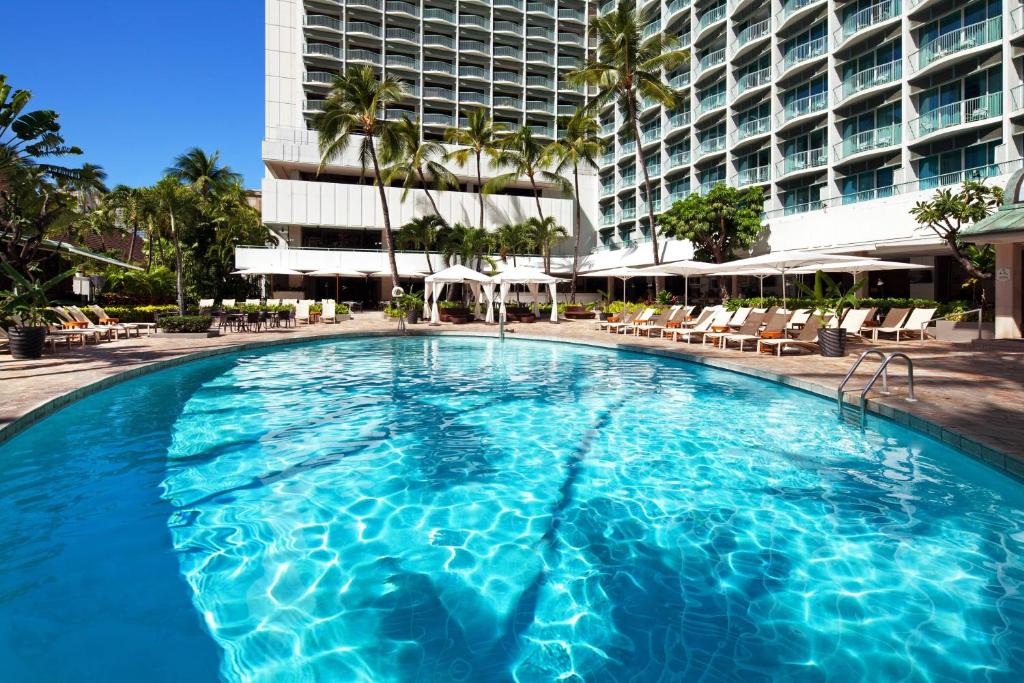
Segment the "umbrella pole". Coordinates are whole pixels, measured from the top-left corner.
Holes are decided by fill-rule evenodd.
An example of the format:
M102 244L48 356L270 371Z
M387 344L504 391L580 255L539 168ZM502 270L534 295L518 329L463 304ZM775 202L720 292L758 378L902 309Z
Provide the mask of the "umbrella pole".
M336 272L336 293L335 302L338 302L340 299L340 277Z
M684 275L684 307L688 307L688 275Z

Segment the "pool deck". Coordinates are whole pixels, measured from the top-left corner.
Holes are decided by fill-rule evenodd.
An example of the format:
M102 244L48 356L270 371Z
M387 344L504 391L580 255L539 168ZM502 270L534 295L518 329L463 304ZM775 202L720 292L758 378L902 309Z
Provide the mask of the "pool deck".
M595 330L595 321L565 321L556 325L544 322L508 325L509 336L578 342L610 348L650 351L768 378L834 398L837 386L860 351L867 348L909 353L914 362L917 402L907 402L905 374L900 366L890 373L891 396L874 391L869 396L869 410L932 435L1017 477L1024 478L1024 342L982 342L959 344L908 342L850 346L850 356L836 359L804 354L779 357L629 335L613 335ZM15 361L6 353L0 355L0 442L51 412L95 390L162 365L235 350L330 336L395 334L396 324L377 313L365 313L336 325L323 324L207 338L183 338L172 335L157 335L60 350L33 361ZM409 334L451 334L496 335L495 325L473 324L432 327L422 324L409 326ZM850 385L859 389L866 382L877 363L867 361Z

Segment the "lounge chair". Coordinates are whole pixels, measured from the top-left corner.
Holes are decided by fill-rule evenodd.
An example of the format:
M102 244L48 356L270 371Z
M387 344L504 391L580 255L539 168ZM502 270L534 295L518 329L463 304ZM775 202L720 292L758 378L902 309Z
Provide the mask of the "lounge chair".
M123 332L126 339L130 337L130 333L133 329L138 337L139 331L138 327L118 322L106 322L96 327L107 327L114 331L115 338L119 332ZM91 319L86 316L82 310L76 306L70 306L66 308L77 322L92 325ZM108 316L103 316L109 321L113 319Z
M876 310L875 308L869 308L867 309L851 309L846 312L842 319L841 323L838 323L836 318L829 320L828 327L833 328L840 327L846 330L848 338L855 338L859 341L866 341L863 331L866 321L871 318Z
M90 320L86 325L76 318L68 308L56 306L51 309L56 312L63 322L62 326L93 337L94 341L98 343L101 337L105 337L108 341L112 340L115 333L114 329L108 326L100 325L93 325Z
M898 329L900 329L912 309L906 308L891 308L879 326L870 329L873 341L877 341L877 331L882 330L883 332L894 333Z
M710 334L714 332L713 328L727 325L732 316L732 312L720 307L710 317L705 319L701 324L697 325L690 329L673 330L673 339L677 341L693 342L695 340L703 341L705 335Z
M781 356L784 350L792 348L817 352L820 348L817 342L818 331L821 327L818 316L813 316L808 318L798 336L794 339L783 338L779 339L758 339L756 348L759 353L765 349L775 349L776 355Z
M644 326L636 330L637 334L644 333L651 337L656 332L660 332L665 329L666 324L676 319L684 307L680 305L674 305L660 315L650 324Z
M332 300L325 300L322 305L322 311L320 321L324 323L337 323L338 321L336 311L336 303Z
M309 315L309 304L301 302L295 306L294 317L296 324L303 322L307 324L310 322Z
M654 323L653 322L656 308L645 308L641 314L635 317L631 323L627 325L619 327L616 331L617 332L625 334L631 331L636 334L639 327Z
M895 341L899 342L901 334L907 338L916 333L923 342L925 338L926 333L922 327L934 317L936 309L925 309L917 308L912 311L904 320L901 324L888 328L884 325L872 330L873 336L873 341L878 341L878 334L895 334Z
M790 319L787 325L787 330L798 330L809 321L812 315L812 309L796 309Z
M764 330L753 334L745 334L736 333L728 334L723 340L723 348L730 342L738 343L740 352L744 350L744 346L749 342L754 344L762 338L761 335L766 332L773 333L782 333L784 337L786 326L790 317L789 313L779 309L769 318Z
M245 305L253 306L253 305L257 306L261 305L261 301L258 299L246 299L245 301Z
M751 337L757 337L766 314L760 313L749 313L740 329L735 332L730 332L712 333L705 335L703 342L714 344L717 342L721 349L727 348L727 343L734 335L743 341ZM741 347L742 349L742 341L740 341Z
M660 331L662 338L668 337L678 330L694 329L701 325L704 321L713 316L719 309L719 307L708 307L703 309L697 318L688 328L676 327L666 327ZM687 313L676 317L682 322L690 315ZM687 308L692 312L693 307L685 307L683 310L685 312Z
M752 307L742 307L737 309L728 323L729 327L737 329L741 328L744 324L747 318L752 311Z
M198 304L199 310L208 309L212 309L215 304L215 299L200 299Z
M236 304L236 299L222 299L222 305L225 309L234 307Z
M620 316L620 320L616 321L602 321L599 325L599 329L606 330L609 332L615 331L620 327L626 325L631 324L635 318L639 316L642 311L639 309L627 313L625 312Z
M156 323L144 322L119 322L118 325L122 325L130 329L140 330L144 329L151 335L156 329ZM99 320L113 320L114 318L107 313L103 308L97 305L90 305L90 310L96 315Z

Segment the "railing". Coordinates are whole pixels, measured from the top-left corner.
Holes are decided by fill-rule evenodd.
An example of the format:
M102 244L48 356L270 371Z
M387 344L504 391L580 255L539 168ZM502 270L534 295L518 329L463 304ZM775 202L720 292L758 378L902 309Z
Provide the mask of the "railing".
M511 33L519 36L523 36L523 25L514 22L506 21L496 21L493 29L497 32Z
M361 6L368 7L373 9L380 10L382 6L381 0L349 0L348 4L351 6Z
M721 48L707 54L698 61L698 71L702 72L706 70L722 64L725 62L726 54L725 48Z
M450 100L454 99L454 94L451 89L434 86L425 86L423 89L423 97L433 99L445 99Z
M324 100L311 100L307 99L304 103L304 110L309 111L322 111L324 107Z
M1013 86L1011 90L1011 96L1014 111L1024 109L1024 85Z
M525 85L535 87L543 87L549 89L554 89L554 81L552 78L544 76L527 76Z
M377 37L381 37L381 27L377 25L366 22L353 22L349 21L346 26L346 31L349 33L363 33Z
M843 81L841 86L836 89L837 100L842 101L864 90L878 86L899 81L902 75L902 63L899 59L875 66L856 73Z
M554 130L551 126L535 125L528 125L529 129L536 135L549 138L554 138Z
M735 180L737 187L743 187L748 185L766 183L770 181L770 165L761 166L740 170L737 174Z
M419 7L411 3L403 2L399 0L389 0L385 5L386 9L389 13L394 12L400 12L419 17Z
M583 36L577 33L567 32L558 32L558 42L566 44L570 44L579 46L583 44Z
M619 180L617 184L618 189L623 189L637 185L636 184L636 175L630 175L628 176L622 176Z
M481 79L488 80L488 71L484 68L478 66L468 65L459 66L459 76L461 77Z
M424 62L423 68L425 72L444 73L452 75L455 73L453 64L446 62L433 60L429 60Z
M674 88L682 88L688 86L690 83L690 74L687 70L687 72L675 75L669 81L669 85Z
M510 7L516 9L523 10L523 0L494 0L492 4L496 7Z
M583 94L583 85L572 85L563 80L559 80L557 83L557 89L561 91L566 91L578 93Z
M526 103L526 109L530 111L539 111L549 113L553 113L554 109L553 103L545 101L527 100Z
M901 124L895 123L890 125L860 132L845 139L836 146L837 158L842 159L858 153L900 144L901 140Z
M601 137L610 135L614 132L615 128L615 123L605 123L601 125Z
M517 109L522 108L522 99L514 97L502 96L494 96L494 106L497 107Z
M439 34L434 34L428 33L423 35L423 44L426 46L439 46L454 49L455 45L455 39L452 37Z
M727 11L727 6L725 2L707 10L702 16L701 14L698 24L698 32L700 32L712 24L724 19Z
M322 56L332 57L338 59L342 59L342 54L341 49L337 46L325 43L306 43L304 49L304 53Z
M783 19L787 19L795 13L808 6L820 1L821 0L790 0L783 4L783 8L781 13Z
M402 28L388 28L386 31L386 35L387 39L402 40L415 43L419 43L419 33L410 29Z
M642 38L645 39L657 33L661 30L661 20L656 20L645 25L641 32Z
M770 17L750 25L743 29L737 34L736 43L736 48L741 47L753 41L769 35L771 23Z
M472 51L484 53L488 53L488 45L484 42L473 40L459 40L459 49L462 51Z
M609 0L611 1L605 3L600 6L598 10L598 14L605 14L614 10L616 5L614 0Z
M698 158L702 157L706 155L722 151L725 149L725 135L707 139L701 142L698 147Z
M851 192L842 194L841 199L843 205L853 204L880 198L885 198L894 196L899 188L895 188L892 184L887 186L881 186L856 192Z
M620 216L624 220L634 219L636 216L636 210L635 206L633 207L622 207Z
M682 150L684 151L670 152L669 163L670 167L677 168L685 166L690 163L690 150Z
M912 138L918 138L943 129L1000 116L1002 112L1002 92L996 92L969 99L944 105L923 114L919 117L910 121L910 130Z
M601 184L601 196L609 196L615 193L615 183L609 184Z
M1018 6L1014 8L1010 12L1013 33L1017 33L1024 30L1024 6Z
M356 49L350 49L346 54L347 60L352 61L361 61L379 65L381 62L381 53L368 50Z
M642 130L641 135L643 142L651 142L659 140L661 136L661 128L660 126Z
M673 205L677 201L681 201L688 197L691 193L689 189L685 189L677 192L670 192L668 196L668 202L669 206Z
M661 165L659 161L654 163L648 163L646 166L648 176L656 176L660 175L661 171Z
M343 29L343 23L338 19L333 17L322 15L317 15L306 15L304 18L304 26L309 27L325 28L341 32Z
M643 111L659 105L660 103L656 100L652 98L642 97L640 103L640 107L641 111Z
M961 322L962 317L973 315L977 316L977 339L982 339L983 312L984 309L979 307L956 313L956 318L955 322ZM923 343L927 338L927 327L939 321L944 321L949 319L949 315L936 317L922 323L920 327L920 339ZM897 340L898 342L899 333L897 333Z
M771 80L771 67L765 67L765 68L745 74L738 79L734 87L736 96L754 88L770 84Z
M769 132L770 130L770 116L765 116L760 118L749 120L741 124L737 127L736 134L737 140L743 140L750 137Z
M419 59L411 56L398 54L388 54L386 57L386 66L410 68L408 69L419 69Z
M825 110L828 102L827 93L821 92L789 102L784 107L782 114L783 121L788 121L801 116Z
M478 15L468 14L462 14L459 18L459 26L469 26L483 28L488 28L488 20L484 17Z
M1002 36L1002 16L997 16L984 21L951 31L940 36L925 44L915 53L911 55L911 64L916 64L918 69L922 69L934 62L944 57L989 43L1000 40Z
M601 156L600 161L600 165L604 166L605 165L609 165L614 163L615 157L613 152L607 152Z
M527 37L534 38L540 38L554 41L554 33L552 30L545 27L531 25L527 27Z
M784 59L784 69L787 70L800 63L825 55L827 52L828 41L827 36L821 36L810 41L796 45L786 52Z
M311 83L329 84L333 82L337 75L330 72L311 71L309 72L305 72L304 77L304 82Z
M969 180L977 181L1004 174L1019 165L1019 161L1015 162L1005 162L997 164L991 164L938 175L920 178L917 182L917 189L922 190L933 189L939 187L961 184Z
M662 209L662 201L660 197L652 200L651 207L654 213L660 213ZM646 218L649 212L646 201L641 201L639 209L641 215Z
M495 57L507 57L516 59L520 59L522 55L522 49L518 47L502 45L495 45L494 52Z
M667 11L669 15L670 15L685 8L690 5L691 0L672 0L667 6Z
M574 20L580 22L585 22L585 16L583 12L579 10L568 8L558 8L558 18L561 19Z
M605 227L615 225L616 219L614 211L608 213L602 213L600 219L600 226Z
M426 125L444 125L449 126L453 125L455 120L453 116L445 114L428 112L423 114L423 123Z
M539 62L550 65L554 63L554 58L550 53L533 51L528 51L526 54L526 61L531 62Z
M828 159L827 150L824 147L795 153L786 156L783 160L777 164L777 175L783 176L793 172L820 167L827 165Z
M677 129L685 126L690 123L690 111L676 113L670 116L669 120L669 124L672 129Z
M500 71L495 71L493 77L495 82L515 83L518 84L522 83L522 75L516 72Z
M633 140L626 141L620 142L620 154L630 154L636 152L636 142Z
M560 55L558 58L558 67L575 67L579 65L581 61L579 57L574 56L570 55ZM549 59L548 63L551 63Z
M842 38L845 40L862 29L888 20L899 15L901 10L900 0L882 0L848 16L842 23Z
M701 99L698 105L698 115L701 115L710 111L724 106L726 101L726 96L725 92L716 92L718 93L711 94Z
M423 13L424 19L431 20L439 20L455 24L455 17L454 13L448 10L440 8L426 7Z
M577 111L579 107L578 105L564 104L559 104L557 108L557 114L560 116L571 116Z
M701 182L699 186L699 194L704 195L708 194L716 185L721 184L725 184L725 179L715 179Z
M462 103L466 102L475 104L488 105L490 101L489 97L486 93L472 92L464 92L459 93L459 102Z
M883 383L883 394L888 395L888 366L895 360L903 360L907 365L908 393L906 401L915 403L913 362L907 354L900 352L886 354L876 349L870 349L863 352L854 363L840 384L837 390L837 399L838 417L840 421L846 419L846 414L844 400L845 388L856 370L869 355L877 355L880 359L880 365L873 375L860 392L859 417L859 423L862 430L865 426L867 401L867 394L879 378L882 377Z
M536 2L528 2L526 9L527 12L536 12L554 16L554 8L552 4Z

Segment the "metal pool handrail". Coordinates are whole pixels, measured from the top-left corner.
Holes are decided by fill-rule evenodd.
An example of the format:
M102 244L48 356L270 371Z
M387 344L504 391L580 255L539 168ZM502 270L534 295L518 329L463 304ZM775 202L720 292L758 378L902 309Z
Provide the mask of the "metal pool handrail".
M977 313L977 339L982 339L982 309L980 307L957 313L958 316L961 315L965 316L973 313ZM948 315L933 318L921 324L921 342L925 341L925 330L931 323L948 320Z

